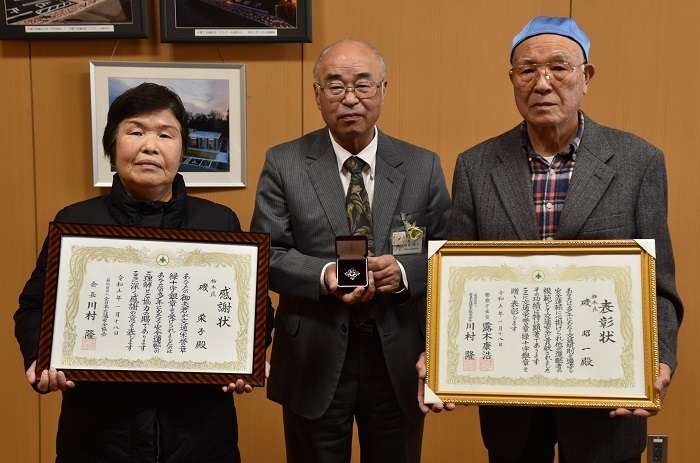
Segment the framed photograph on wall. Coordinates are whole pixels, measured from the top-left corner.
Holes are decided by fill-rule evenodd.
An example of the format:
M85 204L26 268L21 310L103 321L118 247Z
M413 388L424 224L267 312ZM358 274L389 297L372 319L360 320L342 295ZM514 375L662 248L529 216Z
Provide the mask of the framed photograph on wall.
M655 240L637 240L543 241L430 241L429 246L426 352L426 400L485 405L516 405L562 407L661 409L661 398L653 386L658 376L659 359L655 272Z
M311 0L160 0L161 18L161 42L311 42Z
M4 0L4 6L0 23L0 39L98 39L143 38L148 37L147 0L45 0L34 2L15 0Z
M145 82L152 82L169 87L180 95L189 117L189 138L187 150L179 171L183 176L188 187L242 187L246 185L246 155L245 66L241 64L158 63L90 61L90 68L93 151L93 172L94 186L111 186L114 169L105 155L102 145L102 135L106 124L109 107L113 101L127 89Z

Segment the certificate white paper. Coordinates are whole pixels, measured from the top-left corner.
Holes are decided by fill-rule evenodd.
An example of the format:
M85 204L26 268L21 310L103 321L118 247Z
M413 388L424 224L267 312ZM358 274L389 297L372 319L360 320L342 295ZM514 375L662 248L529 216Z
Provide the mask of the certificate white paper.
M655 294L651 294L654 259L632 240L624 246L619 242L551 242L518 242L505 245L500 242L447 242L431 259L431 289L429 296L429 379L428 383L442 401L611 407L613 403L651 408L658 406L650 378L655 377L654 361L658 363L658 346L656 342Z
M49 364L60 370L89 370L142 372L189 372L239 375L252 374L255 355L259 249L255 243L227 243L175 240L72 236L67 234L61 237L58 249L57 279Z

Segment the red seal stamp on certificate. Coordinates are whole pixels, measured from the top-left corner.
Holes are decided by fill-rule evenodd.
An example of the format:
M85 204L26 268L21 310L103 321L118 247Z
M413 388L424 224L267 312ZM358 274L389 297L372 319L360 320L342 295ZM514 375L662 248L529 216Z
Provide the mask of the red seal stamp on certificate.
M493 357L488 357L490 358L481 358L479 361L479 369L482 371L493 371L494 367L494 361Z
M92 337L94 338L84 338L82 339L81 348L83 350L95 350L96 348L96 338Z
M463 371L476 371L476 360L472 358L467 358L463 359Z

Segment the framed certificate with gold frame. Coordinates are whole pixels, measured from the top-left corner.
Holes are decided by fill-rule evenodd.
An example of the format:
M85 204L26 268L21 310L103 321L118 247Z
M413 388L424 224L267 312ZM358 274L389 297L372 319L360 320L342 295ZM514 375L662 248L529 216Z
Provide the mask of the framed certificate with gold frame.
M225 385L240 379L252 386L264 386L266 313L267 306L269 238L267 234L218 231L105 226L51 222L49 228L47 270L37 368L42 371L50 367L63 371L68 380L150 382L206 383Z
M426 358L426 402L437 401L470 404L661 409L660 396L653 386L659 369L654 240L611 240L602 241L431 241L429 247Z

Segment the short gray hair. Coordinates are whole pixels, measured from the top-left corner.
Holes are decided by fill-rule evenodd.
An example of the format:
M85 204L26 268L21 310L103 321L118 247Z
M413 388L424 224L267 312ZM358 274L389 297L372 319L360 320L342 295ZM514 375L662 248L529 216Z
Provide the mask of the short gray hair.
M368 42L348 37L337 40L329 45L321 52L314 65L313 72L314 82L319 83L318 74L321 62L323 58L331 48L340 43L349 42L360 44L369 50L376 58L380 64L382 81L386 75L386 64L383 58L376 48Z

